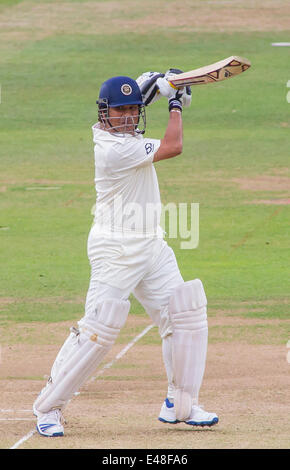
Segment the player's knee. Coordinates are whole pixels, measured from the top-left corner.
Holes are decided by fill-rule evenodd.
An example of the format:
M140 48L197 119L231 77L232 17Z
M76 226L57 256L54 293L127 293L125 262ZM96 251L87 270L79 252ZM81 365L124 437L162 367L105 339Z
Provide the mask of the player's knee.
M85 316L79 323L80 334L86 337L90 340L104 347L111 347L114 343L122 327L125 325L130 307L130 301L122 301L115 299L108 299L98 304L94 316Z
M163 339L177 330L188 331L196 331L207 328L207 301L204 289L201 280L195 278L195 280L184 282L172 290L172 291L168 304L160 308L160 310L151 310L149 314L159 329L159 333L162 339Z

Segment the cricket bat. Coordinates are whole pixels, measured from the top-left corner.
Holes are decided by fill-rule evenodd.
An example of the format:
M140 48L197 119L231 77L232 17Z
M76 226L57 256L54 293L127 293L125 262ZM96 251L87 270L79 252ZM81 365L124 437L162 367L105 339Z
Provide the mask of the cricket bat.
M206 66L183 73L174 75L170 77L169 82L177 88L181 88L185 86L189 86L198 85L221 81L235 76L247 70L252 65L248 59L237 56L231 56L223 60L210 65Z

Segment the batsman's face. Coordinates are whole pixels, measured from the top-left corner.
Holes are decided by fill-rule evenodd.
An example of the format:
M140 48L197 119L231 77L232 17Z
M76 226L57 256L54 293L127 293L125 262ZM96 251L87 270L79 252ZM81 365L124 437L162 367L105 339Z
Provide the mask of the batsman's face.
M134 134L137 125L139 121L139 105L123 105L125 106L113 107L109 107L109 120L111 124L113 132L126 133Z

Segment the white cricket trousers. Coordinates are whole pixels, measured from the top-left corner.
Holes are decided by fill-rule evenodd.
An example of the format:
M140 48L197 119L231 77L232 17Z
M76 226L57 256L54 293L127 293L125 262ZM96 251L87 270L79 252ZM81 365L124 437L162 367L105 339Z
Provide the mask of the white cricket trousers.
M93 226L88 237L88 256L91 267L91 276L86 299L85 312L85 317L95 318L95 311L97 304L109 298L115 298L119 300L127 300L131 293L137 299L151 318L153 323L159 328L159 333L162 339L162 354L168 380L168 389L167 394L168 398L173 398L172 356L171 341L172 326L168 310L168 302L175 288L184 282L177 264L176 258L172 249L163 238L145 238L130 236L115 236L111 238L108 234L100 233L98 226Z
M158 326L160 335L163 338L172 333L172 329L167 308L170 296L175 288L184 282L177 264L176 258L172 249L163 238L145 238L129 236L115 236L111 238L100 234L97 227L93 225L88 238L88 256L91 267L91 277L86 299L85 316L94 317L97 303L109 298L115 298L121 300L127 300L131 293L137 299L151 318L154 324Z

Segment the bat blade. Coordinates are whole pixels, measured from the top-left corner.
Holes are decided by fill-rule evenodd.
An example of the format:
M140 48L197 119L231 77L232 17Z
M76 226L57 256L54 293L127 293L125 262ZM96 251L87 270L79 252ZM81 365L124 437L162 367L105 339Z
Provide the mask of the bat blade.
M223 60L210 65L172 76L169 81L177 88L181 88L185 86L189 86L205 84L221 81L235 76L247 70L251 66L251 62L248 59L237 56L231 56Z

